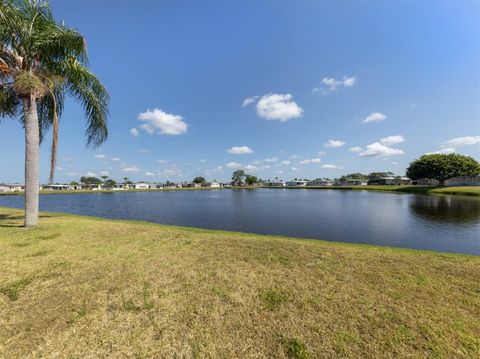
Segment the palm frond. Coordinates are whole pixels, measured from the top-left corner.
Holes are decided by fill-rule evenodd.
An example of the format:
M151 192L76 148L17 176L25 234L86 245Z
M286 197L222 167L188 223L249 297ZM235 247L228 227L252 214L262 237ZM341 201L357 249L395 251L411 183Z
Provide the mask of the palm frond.
M0 117L16 117L19 112L21 103L19 99L16 95L11 86L6 85L2 85L0 88Z
M85 111L87 123L86 135L87 137L87 146L92 147L97 147L105 141L108 135L107 121L108 113L109 95L101 82L83 65L73 58L65 62L51 71L56 73L65 80L65 88L67 92L81 104Z

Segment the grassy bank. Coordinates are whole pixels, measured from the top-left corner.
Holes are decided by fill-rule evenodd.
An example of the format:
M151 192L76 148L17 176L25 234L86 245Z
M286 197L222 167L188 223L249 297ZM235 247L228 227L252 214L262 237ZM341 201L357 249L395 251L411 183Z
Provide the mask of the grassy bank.
M357 357L380 358L415 357L472 358L480 355L480 257L291 239L277 237L173 227L139 222L115 221L61 214L42 213L38 229L22 229L22 211L0 207L0 358L40 358L171 357L272 358Z
M437 186L426 186L404 185L397 186L383 185L371 185L367 186L318 186L296 187L271 187L273 188L304 189L323 189L346 190L363 190L372 191L395 192L405 193L424 194L436 194L453 195L476 196L480 196L480 186L443 187Z

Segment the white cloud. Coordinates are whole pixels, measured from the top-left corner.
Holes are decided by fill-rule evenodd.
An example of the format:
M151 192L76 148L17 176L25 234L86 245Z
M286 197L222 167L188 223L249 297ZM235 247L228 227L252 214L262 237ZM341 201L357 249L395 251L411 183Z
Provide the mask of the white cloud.
M102 154L97 154L99 155L94 155L94 158L99 159L106 159L107 157L106 155Z
M253 165L249 164L243 168L248 171L256 171L257 169L257 167Z
M388 146L389 146L401 143L405 141L404 137L401 135L397 135L395 136L390 136L380 139L380 142L385 145Z
M153 135L155 133L155 129L154 126L153 126L149 124L143 124L138 127L142 129L146 132L151 135Z
M251 104L256 102L258 100L259 96L251 96L253 97L249 97L245 98L245 99L242 104L242 107L245 107Z
M89 171L88 170L85 174L86 177L96 177L97 175L96 173Z
M335 140L329 139L324 145L325 147L330 148L337 148L342 146L345 145L345 142L339 140Z
M71 177L77 177L81 176L81 174L74 172L69 172L67 175Z
M332 78L326 77L321 80L323 87L316 87L312 89L312 93L319 93L322 95L327 95L334 92L337 92L338 88L343 87L352 87L355 85L357 78L356 76L345 76L339 80Z
M353 146L355 147L351 147L349 150L352 152L359 152L363 151L363 148L358 146Z
M111 161L115 161L116 162L121 161L121 159L117 157L113 157L112 156Z
M155 161L160 164L165 164L169 162L165 160L160 160L162 159Z
M55 170L59 171L63 171L63 168L59 166L57 166L56 165Z
M288 158L291 160L297 159L302 157L297 155L293 154L295 155L292 155Z
M317 154L317 155L323 157L321 156L326 156L327 154L327 153L323 151L319 151Z
M261 97L256 106L257 111L257 115L268 120L277 120L283 122L287 121L291 119L301 117L303 113L303 109L294 102L292 94L280 94L270 93Z
M231 154L241 155L246 154L250 154L254 151L247 146L235 146L231 148L226 151Z
M208 176L215 174L222 173L223 173L224 170L222 166L217 166L217 167L210 169L205 170L204 173Z
M67 156L60 158L64 161L68 162L73 160L73 158L68 156Z
M310 159L306 159L299 162L299 164L312 164L312 163L316 164L321 163L321 159L319 158L314 158Z
M367 116L362 122L362 123L379 122L384 120L388 117L384 114L379 112L373 112Z
M287 160L285 160L281 162L282 165L286 165L287 166L291 164L291 161Z
M204 163L208 161L204 159L200 159L199 162Z
M109 175L109 171L102 171L101 170L100 175L104 176L108 176Z
M141 149L136 151L139 153L142 153L143 154L151 152L150 151L146 149Z
M148 110L139 114L137 118L141 121L147 122L139 127L144 130L148 133L151 134L155 133L167 135L178 135L186 132L188 126L183 120L182 116L178 115L168 114L160 109L156 108L153 110Z
M336 169L337 167L336 165L332 164L325 164L321 167L323 168L330 169Z
M146 171L144 175L147 176L155 176L155 173L147 171L147 173Z
M263 161L269 163L274 163L278 161L278 157L274 157L270 158L267 158Z
M449 140L442 144L441 148L455 148L464 146L469 145L473 145L480 144L480 136L466 136L464 137L460 137Z
M242 167L242 165L240 163L236 162L230 162L225 165L225 166L229 168L236 169Z
M128 165L124 164L126 165L121 166L121 170L124 172L139 172L139 168L135 165Z
M129 131L132 136L137 137L139 134L138 130L135 128L131 128Z
M297 171L299 169L296 167L291 167L292 172L293 171Z
M404 154L404 151L400 149L397 149L386 146L383 144L379 142L375 142L366 146L366 150L362 151L359 155L363 157L387 157Z
M426 154L447 154L454 153L456 152L455 148L446 148L436 151L425 153Z
M182 171L178 168L175 166L171 166L173 167L162 170L160 174L165 177L182 177L183 175Z
M343 85L346 87L351 87L355 85L357 78L356 76L352 76L350 77L344 77L343 81Z

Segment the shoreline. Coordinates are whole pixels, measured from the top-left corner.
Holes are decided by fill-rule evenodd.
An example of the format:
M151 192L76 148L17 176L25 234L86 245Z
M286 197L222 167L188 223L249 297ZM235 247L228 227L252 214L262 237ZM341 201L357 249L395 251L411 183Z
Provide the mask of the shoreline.
M466 256L480 258L480 254L476 254L448 251L442 251L430 249L420 249L407 247L365 243L331 240L319 238L299 237L277 234L259 233L244 231L198 227L184 225L166 224L138 219L119 219L103 217L92 215L50 211L39 211L40 216L52 216L71 217L88 220L126 223L134 225L157 226L169 229L196 233L213 234L220 234L238 236L250 236L262 238L262 237L274 239L305 242L316 242L341 246L365 247L369 247L373 249L411 252L416 253L421 253L437 255L443 255ZM24 209L15 207L10 207L0 206L0 225L2 221L2 212L19 212L23 217L24 213Z
M280 190L278 189L298 190L302 189L313 190L343 190L383 192L405 193L410 194L439 195L448 195L476 197L480 197L480 186L454 186L450 187L440 186L434 186L402 185L398 186L380 185L373 185L371 186L316 186L294 187L267 187L259 186L248 187L212 188L208 187L192 188L158 189L140 189L118 190L48 190L40 191L40 195L61 194L83 194L106 193L152 192L194 191L211 190L245 189L249 190L261 188ZM0 196L5 195L24 195L23 191L15 192L0 192Z
M119 220L42 211L38 228L24 229L22 210L0 207L0 289L0 321L6 324L0 329L1 353L6 357L46 357L54 351L66 357L97 356L129 356L136 347L144 357L167 357L172 353L188 352L201 356L246 357L287 357L291 345L301 345L311 357L319 357L327 351L334 356L362 357L366 350L376 357L429 356L439 352L445 357L455 357L461 351L465 357L474 357L480 344L480 324L477 320L480 266L480 256L327 241L171 226L139 221Z
M292 189L323 190L344 190L382 192L388 192L412 194L437 195L455 195L476 197L480 197L480 186L454 186L450 187L440 186L430 186L408 185L372 185L368 186L316 186L294 187L263 187L261 188L278 189Z

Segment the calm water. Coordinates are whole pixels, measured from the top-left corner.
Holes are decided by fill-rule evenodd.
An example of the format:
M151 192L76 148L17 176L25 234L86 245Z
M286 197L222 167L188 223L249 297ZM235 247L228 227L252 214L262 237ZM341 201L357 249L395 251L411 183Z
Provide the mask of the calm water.
M480 200L453 196L429 196L358 191L267 189L250 190L142 192L47 195L40 196L40 210L63 212L117 219L136 219L166 224L282 235L345 242L363 243L451 252L467 253L480 255ZM0 196L0 206L23 207L23 196Z

